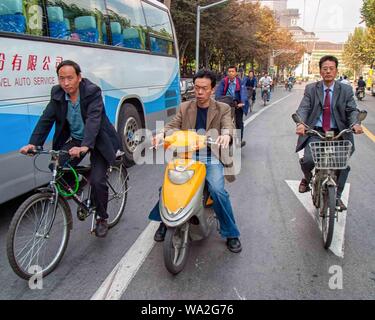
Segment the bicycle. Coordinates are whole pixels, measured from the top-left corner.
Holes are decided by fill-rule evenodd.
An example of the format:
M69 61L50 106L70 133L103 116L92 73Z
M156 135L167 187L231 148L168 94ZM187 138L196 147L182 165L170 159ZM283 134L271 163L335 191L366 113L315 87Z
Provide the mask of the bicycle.
M311 193L313 204L318 210L318 220L321 222L323 243L325 249L329 248L332 241L335 222L338 222L338 209L336 206L337 180L339 171L347 168L352 149L352 143L348 140L338 140L343 134L352 132L351 128L345 129L341 131L335 136L333 131L327 131L324 135L310 127L301 120L299 116L295 113L292 117L295 123L304 125L307 130L305 134L316 135L320 137L323 141L310 142L309 146L311 150L314 163L314 169L313 176L311 180ZM367 111L360 111L358 118L359 121L363 121L367 115Z
M72 213L67 200L72 199L77 205L77 216L80 221L84 221L92 214L92 220L90 232L94 234L96 215L95 206L91 199L91 188L89 184L87 192L83 191L83 185L89 181L90 166L64 167L59 166L59 156L69 153L64 150L56 151L38 149L29 153L36 155L47 154L51 156L51 162L52 177L48 186L36 189L37 193L32 195L23 202L12 219L7 236L7 254L10 265L15 273L22 278L27 280L35 274L29 270L36 265L43 277L52 272L60 262L66 250L73 224ZM107 212L109 216L108 221L108 227L112 228L117 224L123 214L127 199L129 176L120 156L116 161L116 166L110 166L107 172L108 198ZM75 180L73 187L63 178L68 172L74 176Z
M253 96L253 90L255 90L251 87L248 87L247 89L248 97L249 107L249 111L250 113L253 112L253 107L254 103Z
M262 85L262 98L264 106L266 106L268 99L269 101L270 89L270 85Z

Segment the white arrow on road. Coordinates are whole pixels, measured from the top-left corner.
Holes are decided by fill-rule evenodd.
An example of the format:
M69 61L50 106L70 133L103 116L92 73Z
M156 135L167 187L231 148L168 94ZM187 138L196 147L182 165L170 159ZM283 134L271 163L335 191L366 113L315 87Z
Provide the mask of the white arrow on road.
M329 249L337 256L343 258L344 256L344 239L347 211L342 211L344 212L339 212L339 219L335 223L334 227L334 231L331 245ZM317 210L313 204L312 201L310 192L303 193L299 193L298 189L300 181L290 180L285 180L288 185L313 219L318 224L320 231L322 231L320 222L317 217ZM346 183L345 187L341 198L346 206L348 206L350 184Z

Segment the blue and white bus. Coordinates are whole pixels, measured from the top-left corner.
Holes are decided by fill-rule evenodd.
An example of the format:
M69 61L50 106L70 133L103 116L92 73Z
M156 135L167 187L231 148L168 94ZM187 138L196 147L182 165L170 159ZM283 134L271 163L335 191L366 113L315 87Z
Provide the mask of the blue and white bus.
M133 161L132 155L140 139L135 133L138 129L145 128L153 131L157 120L167 120L175 114L180 101L178 48L172 20L167 8L157 0L0 0L0 203L26 192L46 182L48 175L38 172L29 158L19 155L18 149L27 143L31 133L40 115L49 101L52 86L57 84L56 66L63 60L74 60L81 66L83 76L88 78L102 88L106 111L110 119L122 137L126 160L131 165Z

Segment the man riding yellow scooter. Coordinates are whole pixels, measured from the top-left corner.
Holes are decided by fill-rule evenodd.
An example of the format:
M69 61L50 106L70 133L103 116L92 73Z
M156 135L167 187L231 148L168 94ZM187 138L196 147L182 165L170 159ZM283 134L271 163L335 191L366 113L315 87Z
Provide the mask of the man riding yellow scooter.
M182 104L177 114L172 121L165 126L163 130L154 137L152 145L157 146L171 130L188 130L194 129L200 132L217 132L210 135L214 138L215 145L208 149L206 153L202 152L197 153L193 152L193 158L205 164L205 182L207 185L208 191L213 200L213 208L220 224L220 233L222 237L228 239L226 243L229 250L237 253L241 251L242 247L239 239L240 233L236 225L229 195L224 187L224 176L229 181L233 181L235 170L233 163L225 157L221 156L219 150L224 154L229 155L223 150L228 149L229 144L235 139L233 123L231 117L231 109L227 104L221 103L211 99L216 83L216 76L212 71L206 70L200 70L193 78L196 99L182 103ZM156 232L154 237L155 241L164 241L167 230L166 225L162 222ZM150 213L149 218L156 221L161 221L160 212L162 203L160 200ZM160 196L163 201L163 189ZM169 172L167 167L166 175ZM172 162L172 166L177 167ZM182 166L186 166L185 162Z

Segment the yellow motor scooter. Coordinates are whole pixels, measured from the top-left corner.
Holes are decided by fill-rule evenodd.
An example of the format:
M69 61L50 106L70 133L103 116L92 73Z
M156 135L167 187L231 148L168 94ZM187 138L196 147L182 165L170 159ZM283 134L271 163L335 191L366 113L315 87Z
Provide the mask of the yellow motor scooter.
M211 206L212 202L205 187L206 168L204 163L193 159L193 154L198 150L207 147L207 144L213 143L210 139L205 136L199 135L193 131L176 131L171 135L166 137L164 141L164 149L172 148L174 155L166 167L162 189L160 195L159 207L161 218L167 227L166 235L164 241L164 260L166 268L173 274L179 273L184 267L188 258L189 249L191 240L200 240L205 238L209 235L215 220L215 216L212 210L205 210L205 208Z

